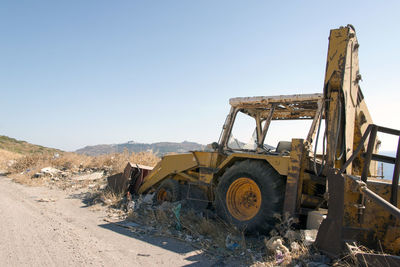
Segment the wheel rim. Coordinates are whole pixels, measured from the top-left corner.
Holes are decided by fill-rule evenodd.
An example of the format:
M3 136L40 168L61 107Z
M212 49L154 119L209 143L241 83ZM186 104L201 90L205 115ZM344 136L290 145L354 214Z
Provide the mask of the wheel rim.
M262 198L261 195L261 191L258 185L250 178L243 177L235 180L229 187L226 196L226 202L228 210L233 217L238 220L242 221L246 221L252 219L259 212L261 205Z
M171 199L171 197L170 192L169 192L163 188L159 189L159 190L157 194L157 201L159 202L170 201Z

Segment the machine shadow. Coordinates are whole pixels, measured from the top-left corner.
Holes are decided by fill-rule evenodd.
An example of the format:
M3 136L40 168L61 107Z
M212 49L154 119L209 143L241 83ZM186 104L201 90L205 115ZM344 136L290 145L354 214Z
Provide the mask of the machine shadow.
M184 242L170 237L158 236L152 236L145 234L138 234L129 230L129 229L122 226L123 224L130 223L129 221L122 221L114 223L107 223L99 225L101 227L119 234L127 236L150 244L171 251L175 253L184 254L197 251L198 253L194 255L189 255L185 260L193 262L184 266L194 266L198 267L205 266L221 266L218 259L212 259L211 255L209 255L205 252L193 247L190 243Z

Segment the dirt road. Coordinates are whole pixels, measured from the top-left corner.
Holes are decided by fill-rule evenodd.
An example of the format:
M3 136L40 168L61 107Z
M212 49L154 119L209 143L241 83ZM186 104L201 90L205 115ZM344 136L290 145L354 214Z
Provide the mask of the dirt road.
M41 187L29 187L14 183L7 178L0 176L0 266L7 266L137 266L183 266L187 265L196 266L209 266L213 264L206 256L195 250L189 244L166 238L141 237L136 236L126 229L104 221L105 211L92 211L83 205L81 200L63 191Z

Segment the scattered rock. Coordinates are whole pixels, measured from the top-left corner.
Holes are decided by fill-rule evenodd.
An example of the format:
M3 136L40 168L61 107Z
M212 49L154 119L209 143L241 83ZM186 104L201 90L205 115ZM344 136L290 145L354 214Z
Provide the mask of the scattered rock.
M100 185L99 188L101 190L105 190L107 188L107 184L102 184L104 185Z
M296 252L300 250L300 245L296 242L292 242L290 246L291 247L291 251L294 252Z
M8 160L6 164L7 164L8 167L12 167L16 162L16 160Z
M148 194L143 197L142 202L146 204L150 204L149 205L153 204L154 193L150 194ZM164 203L166 203L165 201Z
M185 241L192 242L193 241L193 237L189 235L186 235L185 240Z
M10 173L4 170L0 170L0 176L6 176L6 175Z
M132 201L132 200L128 202L127 207L128 211L134 211L136 207L136 205L135 201Z
M51 167L46 167L41 169L41 173L45 174L43 175L48 175L53 176L57 174L61 173L61 171L55 168Z
M38 172L40 173L36 173L31 177L34 178L40 178L44 176L44 173Z
M40 198L42 199L38 199L37 202L54 202L57 200L50 198Z

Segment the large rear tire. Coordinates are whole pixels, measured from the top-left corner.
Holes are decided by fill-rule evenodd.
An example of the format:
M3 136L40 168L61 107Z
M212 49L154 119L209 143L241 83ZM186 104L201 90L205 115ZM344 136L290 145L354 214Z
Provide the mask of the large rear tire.
M247 160L236 163L226 171L220 179L216 192L216 208L218 215L228 222L247 232L266 232L274 226L274 214L282 212L282 208L284 196L284 189L285 181L283 176L279 175L267 162L258 160Z

